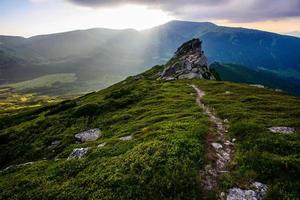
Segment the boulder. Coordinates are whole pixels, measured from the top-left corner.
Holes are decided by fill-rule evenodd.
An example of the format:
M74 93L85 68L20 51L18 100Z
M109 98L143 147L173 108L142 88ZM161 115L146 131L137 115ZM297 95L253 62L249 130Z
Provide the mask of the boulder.
M97 129L92 129L79 133L75 135L75 139L80 142L93 141L97 140L98 138L102 136L101 131L100 129L96 128Z
M85 155L86 155L89 149L90 148L75 148L71 153L68 158L68 160L71 159L77 158L81 158Z

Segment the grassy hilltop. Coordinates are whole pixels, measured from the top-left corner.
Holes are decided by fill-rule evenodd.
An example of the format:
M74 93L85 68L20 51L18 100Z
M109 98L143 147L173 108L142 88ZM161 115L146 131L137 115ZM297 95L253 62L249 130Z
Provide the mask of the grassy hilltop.
M228 137L236 138L235 156L230 165L230 171L220 178L219 191L238 185L245 188L252 181L262 181L269 186L266 199L297 199L300 195L300 150L300 102L299 98L265 89L260 89L246 85L215 81L198 80L158 81L150 78L164 67L156 66L142 75L139 80L132 76L106 89L54 105L25 111L1 119L0 130L0 164L2 169L8 166L34 161L31 165L16 167L0 172L0 199L197 199L207 196L202 190L200 172L208 162L207 138L211 125L207 117L195 102L196 94L189 84L195 84L205 92L204 103L211 108L223 119L228 119L230 127ZM99 140L79 144L75 143L74 134L92 128L101 128L103 135ZM296 133L289 135L271 133L267 128L278 125L295 127ZM87 155L80 159L66 160L73 149L80 147L90 147ZM51 142L57 140L62 142L54 148L51 147ZM132 140L122 141L121 136L133 136ZM97 146L106 143L104 147ZM216 198L212 193L211 198Z

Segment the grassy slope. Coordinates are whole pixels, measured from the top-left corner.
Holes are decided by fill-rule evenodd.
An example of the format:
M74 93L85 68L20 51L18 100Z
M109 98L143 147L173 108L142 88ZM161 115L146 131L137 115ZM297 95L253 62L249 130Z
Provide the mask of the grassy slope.
M281 89L295 95L300 95L300 85L299 81L294 81L287 77L282 76L269 71L263 70L256 70L250 69L244 66L235 64L224 64L214 63L209 67L215 70L219 75L222 80L227 81L239 83L258 84L259 84L272 88L277 89Z
M204 99L206 104L214 107L218 115L224 119L229 119L231 125L230 136L237 139L236 154L234 161L231 164L232 173L223 177L222 184L224 188L237 185L246 185L252 181L261 181L268 184L270 187L268 195L268 199L298 199L300 195L300 153L300 100L298 98L268 90L255 88L244 85L203 82L200 85L207 93ZM272 133L266 129L272 126L288 126L296 128L296 133L289 135L276 134ZM226 95L223 91L230 91L231 95Z
M195 103L195 95L189 95L194 91L183 82L162 84L154 81L140 81L126 80L127 84L120 83L100 92L85 96L72 103L67 106L53 108L49 111L41 111L29 121L2 130L1 141L6 141L1 146L1 166L5 165L41 159L45 157L51 160L55 157L66 158L74 147L93 147L87 157L81 160L66 161L65 159L57 161L41 161L31 166L27 166L21 169L15 169L2 173L0 186L2 198L54 198L83 199L90 198L113 199L147 199L151 198L164 199L194 199L199 192L197 173L197 169L202 168L204 160L204 142L203 138L208 129L207 124L207 119ZM95 142L83 144L75 144L73 137L76 132L100 126L105 136ZM47 148L51 142L58 139L63 143L53 151ZM119 141L119 137L131 134L135 138L131 141ZM97 145L104 142L108 144L102 148L97 148Z
M192 81L161 82L150 80L135 81L132 77L128 79L102 91L87 95L74 101L66 102L55 107L33 111L29 114L19 115L7 121L20 123L5 123L2 127L0 138L1 144L1 166L5 166L35 160L48 159L17 169L11 169L0 174L1 198L62 199L86 199L90 198L109 199L194 199L201 197L200 182L197 172L205 166L205 136L208 130L209 122L195 102L195 93L187 84L194 83L206 92L205 103L213 107L221 117L229 119L231 125L230 136L237 138L236 156L231 165L231 173L222 178L220 186L223 190L236 185L247 186L252 180L266 182L270 187L268 199L296 199L299 195L300 178L299 159L300 138L299 134L300 122L300 100L294 97L272 91L241 85L222 82L196 80ZM96 141L83 144L75 144L73 137L76 132L96 127L102 128L104 136ZM74 147L92 147L90 152L84 159L67 161L65 159ZM271 134L266 128L274 125L283 125L295 127L297 132L292 135ZM62 144L54 149L47 148L53 140L61 140ZM121 141L117 138L132 134L134 139L130 141ZM147 77L153 75L161 67L157 67L143 74ZM102 148L96 147L104 141L108 144ZM231 95L226 95L224 91L231 91ZM62 160L53 161L56 156Z

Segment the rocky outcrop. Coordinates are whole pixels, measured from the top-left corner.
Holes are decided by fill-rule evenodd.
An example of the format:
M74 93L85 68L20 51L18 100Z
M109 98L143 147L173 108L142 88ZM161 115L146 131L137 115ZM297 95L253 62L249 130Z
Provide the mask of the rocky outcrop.
M101 138L101 133L100 129L96 128L97 129L92 129L79 133L75 135L75 139L79 142L94 141L98 139L100 136Z
M198 39L193 39L183 44L176 52L175 55L167 64L159 79L165 80L188 79L210 79L214 80L215 78L211 72L208 67L208 61L202 50L202 42Z

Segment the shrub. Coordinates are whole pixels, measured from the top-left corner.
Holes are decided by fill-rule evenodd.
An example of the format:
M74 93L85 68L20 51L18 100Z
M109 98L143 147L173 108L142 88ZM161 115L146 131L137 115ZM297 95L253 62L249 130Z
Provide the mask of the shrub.
M86 104L77 108L73 114L74 117L85 117L98 115L100 112L99 105L94 103L89 103L91 104Z
M67 101L63 102L59 104L51 109L50 110L46 115L46 116L56 114L64 111L68 109L72 108L76 106L76 102L74 101Z
M242 140L248 137L253 137L253 135L258 134L263 131L263 127L262 126L258 124L253 121L248 121L248 120L246 121L239 121L235 123L231 126L230 131L233 137L235 137L239 140Z

